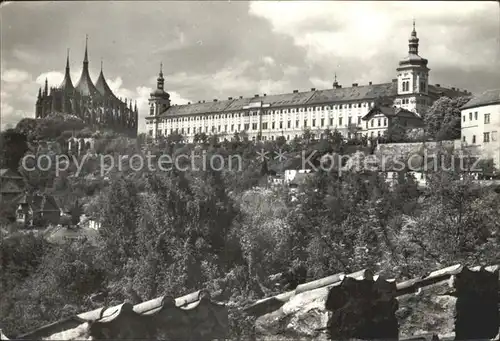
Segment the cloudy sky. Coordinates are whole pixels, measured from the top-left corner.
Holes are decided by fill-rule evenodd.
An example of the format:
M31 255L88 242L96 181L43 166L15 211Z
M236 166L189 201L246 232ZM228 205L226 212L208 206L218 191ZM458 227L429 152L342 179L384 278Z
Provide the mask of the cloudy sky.
M77 82L80 75L86 34L89 34L89 57L92 80L96 81L102 57L104 64L104 73L116 95L138 101L141 118L147 114L147 99L155 83L161 61L172 103L182 104L188 101L209 100L266 93L271 94L290 92L294 89L330 88L336 72L340 83L347 86L353 83L386 82L394 78L398 60L407 55L409 35L414 17L420 43L420 55L429 60L431 83L463 88L476 93L500 86L500 7L498 2L339 2L246 2L242 1L198 2L153 1L53 2L5 2L0 7L1 23L1 128L12 126L23 117L33 117L38 88L47 77L50 85L58 86L63 77L67 49L69 48L73 83ZM144 130L144 120L140 119L140 130Z

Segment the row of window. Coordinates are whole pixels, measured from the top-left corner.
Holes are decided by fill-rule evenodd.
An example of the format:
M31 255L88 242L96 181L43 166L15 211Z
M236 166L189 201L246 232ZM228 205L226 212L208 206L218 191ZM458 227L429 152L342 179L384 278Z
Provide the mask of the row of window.
M498 135L497 131L493 131L491 132L484 132L483 135L483 143L488 143L492 141L497 141L498 137L497 135ZM471 143L474 144L476 143L476 135L472 135L472 139ZM463 142L467 142L465 135L462 139Z
M284 121L278 122L262 122L262 130L275 129L284 129ZM235 131L235 126L239 127L236 131L240 131L242 124L231 124L231 128L230 131ZM324 118L321 118L318 127L326 127ZM222 126L219 124L217 130L213 125L211 131L213 132L217 131L220 132ZM251 123L252 130L258 130L258 123ZM288 120L286 126L287 129L292 129L292 121ZM317 120L313 118L311 126L313 128L317 127ZM294 128L300 128L300 120L296 120ZM341 126L343 125L343 119L341 116L338 120L338 125ZM307 118L306 120L303 120L303 127L309 127ZM245 127L245 130L249 130L250 126L250 123L246 123L242 125ZM329 125L332 126L334 125L334 119L330 117L329 121ZM353 123L352 117L348 117L348 125L354 124ZM357 125L361 125L361 117L357 117ZM190 127L186 127L188 135L191 132ZM381 120L379 117L378 122L378 126L381 126ZM384 118L384 125L387 125L387 118ZM226 124L224 127L224 131L228 131L227 129L228 125ZM202 132L203 127L198 127L198 131ZM374 119L372 119L371 126L374 127ZM205 126L205 132L208 132L208 126ZM193 133L196 133L196 128L193 128ZM180 128L183 133L185 132L184 128ZM170 129L173 131L173 128ZM175 128L178 130L179 128ZM367 124L368 127L368 121Z
M380 127L382 126L382 118L376 118L378 119L372 118L370 121L370 127L374 127L374 124L376 120L377 122L377 126ZM387 118L383 118L383 126L387 126ZM368 122L366 122L366 128L368 128Z
M469 121L472 121L474 116L474 120L478 120L478 112L469 112ZM490 113L485 113L484 116L484 124L489 124L490 122ZM466 115L464 115L462 117L464 123L466 120Z
M340 105L318 107L314 107L302 108L294 109L296 108L288 109L266 110L262 112L262 115L281 114L301 112L306 112L330 110L349 109L353 108L372 107L375 103L363 103L352 103ZM190 117L172 118L173 122L177 122L199 120L209 119L230 118L241 117L254 116L258 115L258 111L249 111L251 112L238 113L224 114L220 114L212 116L204 116Z

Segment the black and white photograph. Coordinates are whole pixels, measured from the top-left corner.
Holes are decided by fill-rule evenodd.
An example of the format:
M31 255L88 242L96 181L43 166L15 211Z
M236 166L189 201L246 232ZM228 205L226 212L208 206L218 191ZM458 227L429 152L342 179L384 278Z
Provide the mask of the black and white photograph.
M1 1L0 14L0 340L74 340L277 341L378 340L411 341L500 340L500 1L492 1L200 1L38 1Z

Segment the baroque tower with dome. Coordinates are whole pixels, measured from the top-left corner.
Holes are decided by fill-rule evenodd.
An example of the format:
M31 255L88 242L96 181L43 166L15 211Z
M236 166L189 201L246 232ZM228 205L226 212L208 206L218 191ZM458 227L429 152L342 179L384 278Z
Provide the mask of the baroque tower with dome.
M46 78L44 88L39 89L35 110L36 118L43 118L54 112L60 112L81 118L86 124L94 130L99 130L106 129L132 137L137 137L138 121L138 114L137 103L126 99L123 101L114 94L108 85L103 74L102 62L99 76L94 86L89 73L89 63L87 47L87 38L85 49L82 72L79 80L74 86L70 76L69 52L67 56L65 74L62 83L56 87L50 87Z

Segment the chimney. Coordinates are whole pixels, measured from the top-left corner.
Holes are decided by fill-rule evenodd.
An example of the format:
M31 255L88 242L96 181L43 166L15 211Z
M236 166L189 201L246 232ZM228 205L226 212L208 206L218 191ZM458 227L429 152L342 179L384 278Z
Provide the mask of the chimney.
M232 100L233 98L232 97L228 97L228 100Z
M397 82L397 78L393 79L392 80L393 83Z
M293 93L298 93L298 90L293 90Z
M369 85L372 85L372 81L369 81Z
M311 91L316 91L316 88L311 88Z
M454 91L455 91L455 88L454 87L450 88Z
M342 88L342 85L338 85L338 88Z
M358 85L358 83L353 83L352 85L353 87L357 87Z
M239 96L239 99L243 99L243 96Z
M205 100L203 100L202 103L205 103Z
M435 84L436 87L440 87L440 84Z
M192 103L190 102L186 103L189 105Z
M257 94L255 94L254 97L257 98L260 96Z
M262 95L265 97L268 95L265 93Z
M201 103L201 100L199 100L198 103Z
M217 99L213 99L213 102L217 102L218 100Z

